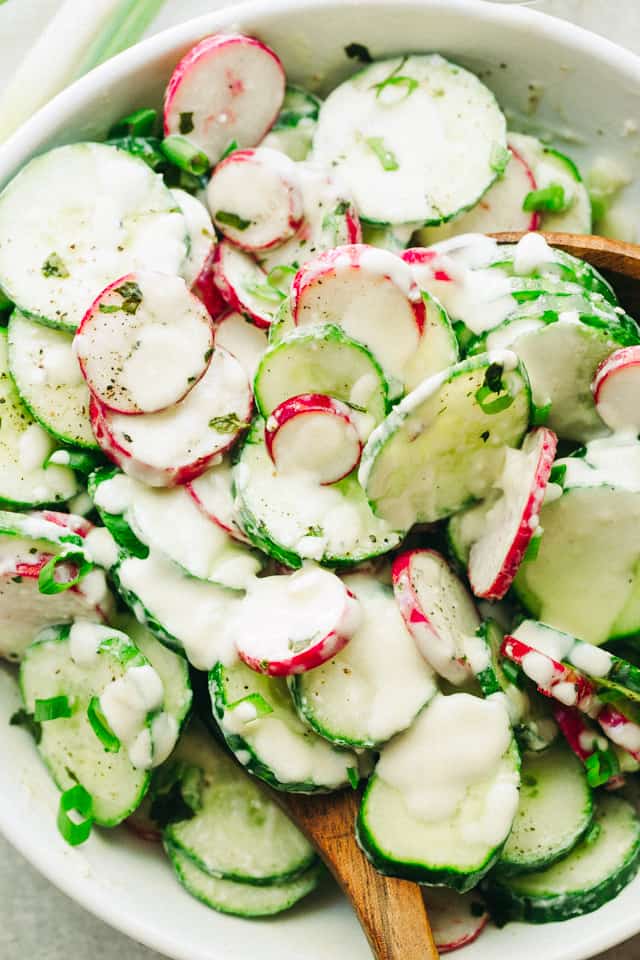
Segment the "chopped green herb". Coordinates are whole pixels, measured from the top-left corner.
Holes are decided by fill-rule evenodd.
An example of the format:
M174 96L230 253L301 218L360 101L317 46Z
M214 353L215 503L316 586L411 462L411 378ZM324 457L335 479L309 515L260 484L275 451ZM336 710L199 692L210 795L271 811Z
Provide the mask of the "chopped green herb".
M617 757L613 750L609 746L605 751L597 750L584 760L589 785L593 788L601 786L608 782L612 777L617 775L620 769Z
M240 430L248 428L250 424L246 421L242 421L234 412L228 414L213 418L209 422L209 427L215 430L219 433L233 433Z
M59 831L63 837L70 845L75 846L85 842L89 837L93 823L93 803L91 795L81 784L77 784L61 794L57 823ZM73 812L84 818L79 822L68 815Z
M351 59L355 59L363 63L372 63L373 59L368 49L365 45L356 42L352 42L343 48L347 57Z
M504 369L502 365L498 363L491 363L485 374L484 380L484 384L491 392L500 393L503 389L502 376Z
M109 725L101 706L99 697L93 696L90 701L87 711L87 716L90 724L95 734L100 741L107 752L118 753L121 747L121 742Z
M243 231L250 227L253 221L241 217L233 212L218 210L214 215L214 220L220 223L231 227L239 231Z
M180 134L188 134L192 132L194 128L193 115L193 111L188 112L181 112L179 116L179 130Z
M241 704L249 704L255 709L256 715L255 719L269 715L274 712L273 708L263 696L259 693L254 693L226 705L226 709L232 711Z
M32 736L37 745L40 741L42 732L40 723L36 721L33 715L23 708L21 708L12 715L9 721L10 725L22 727L26 732Z
M571 204L565 193L564 187L559 184L550 184L550 186L529 192L525 197L523 202L522 209L527 212L539 211L555 213L561 213L566 211Z
M511 661L505 659L501 659L500 664L503 673L509 683L517 687L522 687L524 683L522 669Z
M160 146L161 141L157 138L153 137L130 136L112 137L107 143L143 160L154 172L165 172L168 166L168 161L161 151Z
M542 426L547 423L551 412L552 403L550 400L547 404L539 406L532 401L532 413L531 420L532 426Z
M131 113L124 117L113 125L109 132L109 138L117 138L129 136L136 137L147 137L153 134L157 120L157 111L151 108L142 108Z
M208 363L213 355L214 349L213 347L208 349L207 350L204 355L204 363Z
M220 161L221 161L238 149L238 145L237 141L233 138L223 152L220 157Z
M274 287L278 287L281 283L285 282L290 278L296 274L297 270L294 266L287 265L282 265L274 266L267 275L267 283Z
M359 784L360 778L358 770L354 767L348 767L347 770L347 776L350 784L353 790L357 789Z
M123 301L121 305L121 309L128 314L134 315L142 302L143 298L141 289L135 281L127 281L115 290L121 296Z
M376 98L379 98L386 88L404 87L404 94L397 103L405 99L412 94L419 85L418 81L411 77L399 74L399 72L407 61L407 57L405 55L389 76L382 81L373 85L371 89L376 89Z
M324 536L324 531L322 527L318 525L314 525L307 528L305 536L312 537L320 537Z
M160 148L162 152L170 162L180 169L194 176L200 176L207 173L210 167L208 156L184 136L179 134L168 136L161 141Z
M490 155L490 168L500 176L504 173L511 157L511 154L508 148L498 143L494 143Z
M71 717L72 713L72 707L66 694L45 699L36 699L34 709L34 720L39 723L58 719Z
M40 593L47 595L53 595L64 592L77 585L85 575L93 569L93 565L83 552L78 551L54 556L41 568L38 578L38 588ZM62 567L65 573L72 574L65 579L61 580L56 575L58 567Z
M567 470L566 464L557 464L552 467L549 477L549 483L554 483L563 486Z
M280 304L286 297L285 293L272 285L267 280L267 283L261 284L249 284L246 288L247 292L268 302L276 304Z
M390 149L385 146L384 141L382 137L368 137L364 141L369 148L376 156L382 167L385 171L394 171L399 169L399 165L396 156Z
M46 278L56 277L61 278L68 278L69 274L68 270L60 256L56 252L52 252L44 262L41 268L42 275Z
M523 562L529 562L533 561L537 558L542 540L542 532L540 528L537 528L530 540L525 552L523 559Z

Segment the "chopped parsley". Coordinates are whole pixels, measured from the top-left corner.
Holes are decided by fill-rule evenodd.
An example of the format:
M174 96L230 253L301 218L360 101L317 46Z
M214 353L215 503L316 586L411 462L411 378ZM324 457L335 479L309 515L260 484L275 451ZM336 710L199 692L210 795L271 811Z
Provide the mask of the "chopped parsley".
M214 219L221 224L229 226L237 230L242 231L246 230L252 224L252 220L243 218L234 213L229 211L219 210L214 215Z
M99 304L99 312L110 313L121 311L134 316L143 300L142 292L138 284L134 281L127 281L120 286L116 288L114 292L121 296L122 301L119 305Z
M70 274L63 260L56 252L52 252L47 258L42 265L41 270L42 275L46 278L56 277L61 278L68 278Z
M249 423L240 420L234 412L228 414L213 418L209 422L209 427L215 430L219 433L233 433L239 430L248 428Z
M405 55L401 60L398 65L387 78L377 83L372 85L371 89L375 89L377 99L381 96L386 89L404 88L403 95L393 102L400 102L408 97L418 88L419 84L416 79L407 75L403 75L399 73L408 59Z
M181 112L179 116L179 132L182 134L188 134L192 132L194 128L193 115L193 111L188 112Z

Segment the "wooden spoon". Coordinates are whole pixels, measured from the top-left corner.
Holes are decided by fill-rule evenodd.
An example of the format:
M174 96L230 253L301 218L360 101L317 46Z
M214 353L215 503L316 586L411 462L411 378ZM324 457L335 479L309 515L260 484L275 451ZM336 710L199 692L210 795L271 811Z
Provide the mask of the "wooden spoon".
M624 242L591 235L580 235L561 233L542 234L550 244L583 259L601 270L614 287L621 303L632 316L640 318L640 246ZM498 242L517 242L524 234L519 232L504 232L491 234Z
M353 906L376 960L437 960L438 954L433 939L420 887L412 882L386 877L376 871L361 851L355 840L354 826L360 800L359 792L344 790L338 793L309 795L280 794L278 798L291 817L311 841Z
M278 799L313 844L352 904L377 960L436 960L438 953L433 940L420 888L412 882L381 876L360 851L355 840L354 827L360 796L357 792L346 790L336 794L320 795L279 794ZM640 315L640 246L589 235L553 233L544 235L550 244L587 261L602 271L612 283L622 303L631 314ZM492 234L500 242L517 242L523 234L515 232Z

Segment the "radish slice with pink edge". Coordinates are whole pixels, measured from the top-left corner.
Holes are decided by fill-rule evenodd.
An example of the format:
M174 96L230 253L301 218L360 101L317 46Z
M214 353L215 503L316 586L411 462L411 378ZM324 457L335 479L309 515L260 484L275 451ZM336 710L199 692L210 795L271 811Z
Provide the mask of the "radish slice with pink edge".
M604 423L613 431L627 430L634 433L640 433L640 346L636 345L617 350L602 362L597 370L591 387L597 411Z
M297 326L325 323L333 323L371 350L394 383L396 395L402 388L405 369L419 346L425 323L425 306L410 267L392 252L361 244L352 244L329 250L304 265L295 276L291 292L292 315Z
M350 415L350 409L344 402L319 394L302 394L285 400L272 411L265 425L265 441L267 450L279 473L304 472L311 475L322 485L334 484L351 473L359 463L362 451L362 444L357 428Z
M195 197L183 190L174 187L171 191L179 205L185 220L189 242L189 251L182 267L181 273L190 289L201 301L214 320L228 308L215 285L213 277L213 265L217 239L210 215L204 204Z
M128 474L151 486L172 486L193 480L233 445L241 432L249 426L252 408L252 394L245 374L239 362L221 348L215 350L206 374L182 402L159 413L130 416L109 411L92 396L90 411L92 426L98 442L106 454Z
M629 718L620 707L607 702L597 716L597 722L610 741L630 754L632 758L640 763L640 724Z
M239 147L252 147L259 143L274 123L282 105L285 91L285 74L281 61L270 48L257 39L237 34L218 34L206 37L188 51L175 67L166 90L164 102L164 135L184 134L216 164L233 141Z
M266 329L271 325L285 296L281 291L269 284L267 275L252 255L235 247L227 240L223 240L217 246L214 258L213 274L216 286L225 302L234 310L244 314L258 327Z
M575 707L590 716L596 715L601 705L598 699L596 687L588 678L575 668L560 661L513 635L509 635L504 638L500 653L503 657L521 666L526 676L535 683L540 693L557 700L566 706Z
M475 634L481 622L471 597L464 585L440 554L430 549L414 549L399 554L392 564L392 577L394 593L403 618L421 653L436 672L455 685L461 685L473 675L464 652L464 639Z
M608 741L597 729L579 710L555 702L552 709L554 717L570 749L585 764L589 786L596 787L606 785L609 790L621 787L619 768Z
M359 602L335 574L309 563L292 575L257 578L250 584L233 620L232 630L240 658L253 670L272 676L283 676L302 673L319 666L337 654L349 641L358 628L361 618Z
M503 473L495 486L501 490L501 495L486 515L482 534L471 547L468 568L468 575L473 594L484 599L500 600L507 593L534 537L540 537L539 517L557 446L557 437L553 431L543 427L531 431L525 438L521 450L506 448Z
M428 245L458 234L475 233L488 233L502 231L537 231L540 227L540 214L536 211L524 211L523 206L527 194L538 189L533 171L522 155L512 144L507 146L512 156L503 175L499 177L473 208L466 213L440 226L424 228L418 231L417 238L418 242Z
M429 918L430 924L436 947L440 954L452 952L474 942L488 924L489 916L482 899L473 891L461 894L452 889L433 887L422 887L422 892Z
M207 201L214 221L219 231L238 247L250 251L267 249L281 244L292 237L300 227L304 214L302 190L296 164L284 154L262 146L256 149L234 151L215 168L207 189Z
M95 528L93 524L84 517L74 514L69 514L51 510L42 510L38 511L30 511L29 516L47 521L61 527L67 528L70 532L84 538Z
M225 458L222 462L211 467L193 481L187 483L186 488L206 517L219 526L230 536L239 541L245 543L250 542L236 521L234 505L232 469L229 459Z
M234 356L241 364L251 384L252 384L261 358L268 346L267 332L253 324L240 312L227 310L218 320L215 325L214 334L215 345L224 349Z
M214 334L210 316L200 301L191 294L182 278L163 274L140 272L129 274L115 281L98 295L82 320L73 342L82 373L91 391L105 408L125 414L155 413L173 405L185 397L206 372L212 355Z

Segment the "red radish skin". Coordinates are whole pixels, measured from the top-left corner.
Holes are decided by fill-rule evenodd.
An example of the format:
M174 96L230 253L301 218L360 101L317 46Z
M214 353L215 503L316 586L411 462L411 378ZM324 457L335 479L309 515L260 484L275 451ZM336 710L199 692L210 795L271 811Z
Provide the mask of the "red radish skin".
M285 73L281 62L274 51L257 39L238 34L218 34L206 37L189 50L176 66L169 81L164 98L164 135L185 134L206 153L214 165L234 139L240 148L256 146L271 128L281 109L285 91ZM219 104L214 105L218 112L206 113L213 107L211 94L207 97L207 91L215 92L224 91Z
M441 647L444 642L435 625L429 618L422 608L419 596L413 581L411 566L415 556L423 553L432 555L440 561L447 563L435 550L416 548L397 555L392 564L392 581L395 598L406 625L421 653L436 671L458 685L471 678L472 674L470 666L462 653L450 660L444 673L442 665L432 661L426 653L431 649ZM447 564L452 576L454 575Z
M522 155L512 144L508 144L508 148L511 153L514 160L521 165L524 170L530 185L530 191L536 191L538 188L534 173ZM542 218L541 213L537 211L532 211L530 215L529 225L525 229L529 232L534 232L540 229Z
M362 443L350 414L349 408L345 403L321 394L303 394L284 401L272 411L265 425L265 441L267 450L276 467L278 467L277 445L279 438L283 437L283 428L294 420L309 415L324 415L338 418L346 425L354 450L348 467L341 470L335 475L321 480L321 485L329 485L337 482L350 474L360 461L362 450Z
M73 533L83 538L87 536L90 531L94 529L94 525L84 517L77 515L48 510L30 512L29 516L36 517L68 529Z
M215 284L222 298L230 308L245 315L257 326L262 329L269 329L275 315L267 310L261 311L243 295L242 290L233 282L226 264L227 256L232 255L233 249L228 241L222 240L217 246L214 254L213 267L213 276ZM267 284L267 274L263 272L257 262L251 259L252 265L263 274L263 282ZM250 257L246 252L243 256Z
M540 693L558 700L566 706L572 706L590 716L597 715L601 706L595 685L577 669L554 659L513 636L508 635L504 639L501 649L501 655L522 667L526 675L535 682ZM536 666L541 667L544 674L544 681L537 674Z
M455 951L474 942L484 930L489 920L489 916L485 909L478 917L471 911L474 906L483 907L482 902L474 890L464 894L460 894L453 890L443 887L423 887L423 895L428 913L436 947L441 955Z
M591 388L598 413L605 424L613 430L631 429L637 433L640 429L640 345L634 345L617 350L604 360L597 369ZM623 390L624 396L616 398L612 391ZM630 410L626 415L620 404L624 409L625 401ZM630 381L625 386L625 381Z
M295 163L283 154L265 147L235 151L216 166L207 188L207 200L216 228L236 246L245 251L265 251L281 245L292 237L302 225L304 213L303 198ZM274 192L278 202L275 207L281 206L283 216L276 220L274 214L274 204L270 208L266 224L264 220L264 210L261 224L253 224L257 211L245 200L255 188L256 175L264 177L264 171L271 176L258 192L258 203L262 195L267 193L267 188ZM217 212L221 210L237 213L231 199L234 190L241 193L244 201L239 216L251 222L243 231L216 217Z
M576 756L584 763L599 749L598 740L608 742L597 731L595 727L579 710L554 702L552 709L554 717L569 747ZM608 790L620 789L625 783L624 775L616 774L609 779L603 786Z
M403 251L400 255L403 261L413 266L424 266L432 264L436 261L439 255L437 251L426 247L414 247ZM444 270L434 265L433 274L433 279L442 282L453 282L453 277Z
M631 720L613 704L607 703L598 714L597 721L605 734L612 742L627 752L635 761L640 763L640 725Z
M323 252L313 260L303 265L294 278L291 293L293 318L296 324L300 324L306 296L315 288L320 287L336 275L337 271L347 266L355 272L366 268L366 258L372 249L389 258L389 272L379 274L384 280L397 285L393 272L395 268L393 261L398 259L395 254L370 247L366 244L354 243ZM426 310L417 283L408 277L402 277L407 286L407 295L418 332L421 336L425 326Z
M233 514L233 495L231 469L229 465L223 463L212 467L194 481L186 483L186 489L204 515L232 538L242 543L249 544L250 542L244 533L236 523ZM223 483L221 493L218 484L213 483L214 491L212 496L208 482L209 473L213 481L216 474L224 470L226 481L228 473L228 483Z
M152 822L142 818L138 818L137 813L123 821L123 825L132 833L136 835L141 840L148 843L160 843L162 839L162 833Z
M540 525L538 519L543 504L546 488L556 452L558 439L555 433L547 428L542 427L530 432L523 443L522 452L536 454L532 472L529 481L529 493L525 500L517 527L502 556L495 555L496 543L491 543L483 550L483 537L471 547L468 573L470 584L475 595L484 599L501 600L508 592L522 562L532 538ZM494 560L497 568L493 577L488 580L483 568ZM508 522L508 518L503 518L503 522ZM487 557L488 552L494 556ZM519 450L512 455L517 456Z
M214 243L201 270L192 286L192 291L205 306L213 322L217 322L228 309L227 304L215 284L214 269L216 247Z

